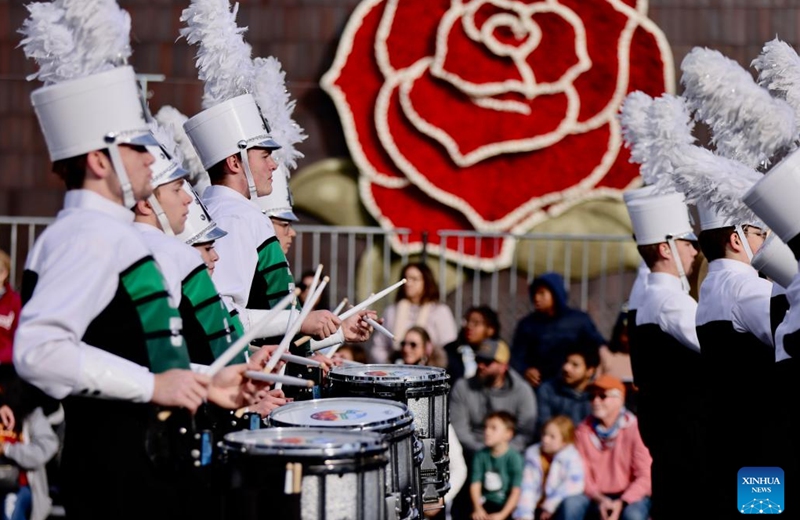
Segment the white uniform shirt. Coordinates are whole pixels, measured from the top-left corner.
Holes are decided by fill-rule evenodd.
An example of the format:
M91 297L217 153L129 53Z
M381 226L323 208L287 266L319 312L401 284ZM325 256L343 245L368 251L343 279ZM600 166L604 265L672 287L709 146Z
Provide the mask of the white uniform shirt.
M700 353L700 345L697 337L695 320L696 318L697 302L683 290L680 278L666 273L650 273L647 278L647 285L642 295L636 317L636 325L657 324L662 331L671 336L685 346Z
M91 322L107 307L117 292L120 273L151 253L132 225L133 212L93 192L85 190L71 190L66 193L64 207L58 214L55 222L48 227L36 242L27 259L26 269L35 272L38 276L33 294L22 310L14 348L14 365L21 376L53 397L59 399L78 393L101 397L149 403L154 389L154 377L148 368L83 342L82 338Z
M709 263L708 273L701 286L696 321L698 327L710 322L721 321L731 322L734 330L741 333L751 333L764 344L774 346L770 320L770 302L773 283L759 277L757 271L750 265L740 261L731 259L718 259Z

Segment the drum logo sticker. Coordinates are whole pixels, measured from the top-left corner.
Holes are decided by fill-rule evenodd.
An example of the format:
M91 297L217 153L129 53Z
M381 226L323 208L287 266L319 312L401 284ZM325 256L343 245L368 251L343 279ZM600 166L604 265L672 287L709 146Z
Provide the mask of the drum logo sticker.
M311 415L311 418L315 420L326 421L354 420L364 418L367 414L365 411L348 409L343 411L337 410L326 410L317 412Z
M377 376L382 377L387 376L390 374L388 372L380 370L377 370L373 371L368 371L363 375L370 376Z
M782 514L785 508L784 471L778 467L744 467L739 470L738 475L737 509L742 514Z

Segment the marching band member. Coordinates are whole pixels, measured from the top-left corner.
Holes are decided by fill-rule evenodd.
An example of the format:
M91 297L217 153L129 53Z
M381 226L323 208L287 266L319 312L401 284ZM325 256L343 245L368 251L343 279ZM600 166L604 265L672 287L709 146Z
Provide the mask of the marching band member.
M191 44L199 43L198 61L201 65L201 76L205 81L204 110L187 121L184 127L210 177L211 183L202 196L212 218L229 233L216 242L220 257L216 267L215 282L222 296L232 304L246 329L258 321L261 315L294 288L294 284L287 262L270 221L264 217L255 202L256 198L271 194L273 173L278 166L272 154L281 147L271 136L269 126L253 96L245 92L248 85L255 92L264 86L257 83L258 75L248 78L246 73L254 68L250 58L250 47L243 41L236 46L214 47L213 43L218 41L217 26L226 25L240 40L233 14L221 3L205 0L196 0L183 12L182 19L189 27L180 31ZM329 311L312 311L300 327L301 333L327 339L324 344L365 341L369 336L369 325L361 319L369 311L363 311L343 323ZM271 323L265 336L281 336L287 330L293 311L285 311ZM226 80L225 71L215 69L223 61L226 67L238 66L244 76L241 84L221 84ZM207 25L209 20L226 20L228 24ZM208 58L216 53L225 54L217 60Z
M60 2L32 4L23 29L26 56L36 59L44 85L30 96L56 173L66 184L65 207L35 243L27 259L23 285L24 305L15 342L14 363L20 375L63 403L69 428L64 441L62 460L65 509L74 518L171 518L181 514L180 482L173 471L181 454L160 452L163 430L156 418L159 407L181 407L193 413L205 399L216 400L236 393L241 381L225 370L213 379L191 371L178 310L170 304L162 275L140 235L133 229L131 206L151 195L151 166L154 159L146 147L159 145L147 128L132 67L118 64L129 56L130 17L112 2L75 3ZM55 32L71 34L74 46L67 48L47 44Z
M702 458L699 425L703 410L696 398L701 391L700 348L695 327L695 312L698 304L687 292L681 280L691 275L697 251L696 240L682 195L674 193L634 199L627 204L638 249L650 271L636 314L636 339L639 351L637 382L642 399L639 405L641 421L639 425L652 456L653 514L655 518L672 518L680 506L671 499L679 486L680 476L688 471L697 473L697 460ZM684 384L672 384L676 374L680 374ZM666 438L662 433L668 428L675 433Z

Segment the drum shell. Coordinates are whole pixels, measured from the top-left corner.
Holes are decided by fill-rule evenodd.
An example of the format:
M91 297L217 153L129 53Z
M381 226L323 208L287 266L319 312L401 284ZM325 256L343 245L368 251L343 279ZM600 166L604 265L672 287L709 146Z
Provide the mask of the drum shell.
M423 491L423 501L427 503L436 502L449 491L449 442L448 438L449 412L449 376L442 368L399 365L365 365L357 367L334 367L329 374L325 394L330 397L361 397L387 399L406 404L414 415L416 433L424 445L424 456L420 471ZM393 376L407 371L409 377ZM378 375L383 372L385 377Z
M374 441L375 435L371 435L373 444L359 453L310 454L295 452L291 448L264 453L246 449L223 440L221 449L224 454L228 491L226 496L224 517L251 520L266 518L278 518L292 520L321 520L346 518L356 520L386 520L386 510L382 492L385 488L386 468L389 462L389 446L384 441L377 450ZM303 471L299 494L285 494L286 480L291 481L291 474L287 475L287 464L299 464ZM239 434L264 434L266 430L255 430ZM285 432L308 430L283 428Z
M408 407L396 401L358 398L324 399L287 404L271 413L267 420L270 427L310 427L368 431L382 434L389 445L389 463L386 467L386 494L400 497L402 518L417 518L420 514L421 507L420 476L419 469L424 453L422 444L415 435L415 426L413 416ZM287 417L295 410L305 410L312 411L316 408L334 408L338 406L355 405L361 404L374 406L379 405L396 408L401 405L403 413L399 416L390 420L345 425L335 422L324 424L306 424L301 421Z

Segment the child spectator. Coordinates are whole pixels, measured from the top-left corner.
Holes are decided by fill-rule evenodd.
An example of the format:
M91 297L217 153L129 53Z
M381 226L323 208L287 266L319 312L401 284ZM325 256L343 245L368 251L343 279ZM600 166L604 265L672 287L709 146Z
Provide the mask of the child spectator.
M543 426L541 442L529 447L525 453L525 463L519 503L514 515L515 519L534 520L583 520L570 517L562 504L565 498L584 494L584 472L582 459L574 444L575 425L568 416L558 415L547 420Z
M45 465L58 453L59 439L44 414L41 406L46 400L41 392L17 377L12 377L4 379L0 392L0 400L2 423L0 427L0 456L8 463L16 465L19 469L17 485L3 490L4 494L0 500L0 515L3 520L45 520L49 515L52 505Z
M475 454L471 479L470 494L473 505L472 520L503 520L510 517L519 500L524 461L521 454L508 445L515 434L516 421L513 415L503 410L487 414L485 421L484 440L486 447Z

